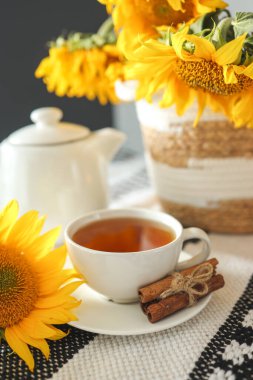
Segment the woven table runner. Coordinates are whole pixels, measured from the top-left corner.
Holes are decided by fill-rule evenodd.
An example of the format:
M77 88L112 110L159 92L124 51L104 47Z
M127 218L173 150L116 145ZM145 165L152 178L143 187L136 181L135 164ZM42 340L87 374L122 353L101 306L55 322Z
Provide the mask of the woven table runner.
M179 326L156 333L134 336L111 336L94 334L64 325L61 329L70 331L68 336L60 341L50 342L50 358L47 362L38 350L32 349L37 367L32 375L26 366L7 346L3 341L0 347L0 380L25 379L85 380L136 380L203 379L220 380L253 379L253 235L235 236L211 234L212 256L218 258L220 271L224 276L226 284L224 288L214 294L206 308L194 318ZM159 209L149 183L143 158L125 154L112 164L110 171L111 207L138 206Z

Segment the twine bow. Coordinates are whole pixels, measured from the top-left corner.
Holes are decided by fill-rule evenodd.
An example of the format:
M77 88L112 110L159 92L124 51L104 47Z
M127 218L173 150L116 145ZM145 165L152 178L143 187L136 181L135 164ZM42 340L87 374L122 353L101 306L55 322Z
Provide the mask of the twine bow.
M191 274L184 276L180 273L176 272L172 274L173 279L172 280L170 288L162 292L159 298L163 299L176 294L183 292L187 293L189 297L189 306L192 306L196 301L196 296L203 296L208 293L208 288L207 281L212 277L214 270L213 266L209 263L204 263L199 266L193 270Z

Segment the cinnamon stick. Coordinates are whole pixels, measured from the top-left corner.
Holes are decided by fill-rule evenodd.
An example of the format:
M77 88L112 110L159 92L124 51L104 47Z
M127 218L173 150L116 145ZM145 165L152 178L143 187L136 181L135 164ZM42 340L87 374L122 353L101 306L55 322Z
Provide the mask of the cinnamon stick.
M155 301L142 304L142 308L151 323L154 323L182 309L187 307L189 304L189 297L187 293L179 293L166 298L156 302ZM213 276L210 280L207 281L208 289L208 293L202 296L196 296L196 300L197 300L223 287L224 285L224 279L222 275L218 274Z
M172 276L170 275L161 280L147 286L143 287L139 289L139 298L141 303L145 303L150 302L154 300L160 296L160 294L171 286ZM191 274L199 265L195 265L180 272L183 276L186 276ZM210 263L214 268L214 273L215 275L215 271L217 264L218 266L218 261L215 257L211 259L206 261L205 263Z

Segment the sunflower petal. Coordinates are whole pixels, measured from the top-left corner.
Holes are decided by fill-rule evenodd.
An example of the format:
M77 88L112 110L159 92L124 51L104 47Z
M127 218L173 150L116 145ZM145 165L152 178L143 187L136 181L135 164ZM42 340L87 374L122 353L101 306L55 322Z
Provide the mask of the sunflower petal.
M236 97L232 96L225 96L213 94L207 94L207 102L208 106L210 106L213 111L216 112L224 113L230 120L231 118L231 110L233 109L234 99Z
M242 73L247 76L251 78L252 80L253 78L253 61L249 66L248 65Z
M138 52L134 52L132 57L134 60L139 59L139 63L134 61L130 66L126 65L126 71L125 76L129 79L138 77L139 85L137 89L136 96L137 99L145 98L149 101L152 101L152 95L163 87L165 87L173 70L176 59L176 55L172 48L156 42L151 46L150 41L141 47L142 54L138 57ZM147 78L146 72L149 72L149 77L151 80Z
M19 338L20 339L27 344L29 344L29 345L37 348L43 353L47 360L49 357L50 352L49 347L45 339L36 339L26 334L25 334L23 329L18 326L20 325L14 325L12 328L13 330Z
M61 307L57 307L59 308L47 309L37 309L32 312L32 316L41 320L46 324L62 324L67 323L73 320L77 320L77 318L73 313L66 309Z
M227 43L217 50L213 55L213 59L217 64L222 66L234 63L238 58L241 53L242 48L246 37L246 33L243 34L243 35Z
M4 243L8 235L8 233L13 224L16 222L18 215L19 208L18 204L16 200L11 200L7 205L0 213L0 240Z
M55 249L48 253L40 259L39 258L37 262L38 266L38 273L43 273L47 276L50 277L54 275L59 273L63 268L65 264L67 255L66 246L64 245Z
M176 94L176 82L177 78L172 76L171 80L168 83L163 95L162 99L159 104L162 108L168 107L172 106L175 102Z
M28 256L32 258L41 259L39 258L43 257L48 254L48 252L52 250L59 236L61 229L61 227L57 227L53 229L36 238L31 245L27 248L25 252L26 256Z
M52 327L53 331L54 330L55 333L56 334L47 339L52 340L57 340L61 339L65 337L70 333L68 332L66 333L61 330L58 329L53 326Z
M176 11L183 11L182 2L184 2L184 0L167 0L172 9L174 9Z
M199 58L201 58L207 60L211 60L213 55L215 52L216 51L214 46L212 43L205 39L194 35L187 35L185 39L186 40L193 43L195 47L194 52L192 56Z
M225 65L224 67L223 65L223 70L224 82L227 84L234 84L238 82L238 80L235 74L235 72L233 66L229 65Z
M49 308L58 306L63 305L67 300L68 302L68 296L70 296L78 287L84 283L84 281L76 281L69 284L68 284L60 289L52 295L50 295L47 297L41 297L37 300L36 305L37 308Z
M252 103L253 91L252 89L245 92L243 93L237 101L236 101L232 110L232 116L236 127L242 127L244 126L253 127L253 110Z
M29 315L29 316L25 318L20 322L19 323L20 328L24 331L25 334L32 337L33 338L38 339L42 339L46 338L47 339L54 335L54 331L52 327L53 326L48 326L41 321L32 317L32 315Z
M227 7L228 4L225 2L221 0L200 0L200 4L201 3L205 4L205 6L210 8L214 10L218 8L222 9L226 7Z
M56 275L48 277L47 275L42 275L39 279L39 295L42 296L49 295L54 292L57 291L60 286L70 280L74 278L78 278L83 279L83 277L81 274L77 273L75 269L66 269L68 270L63 270L62 273L58 274L58 272Z
M194 101L196 96L195 91L185 84L182 80L178 80L176 83L176 88L177 94L181 94L180 95L176 97L176 107L177 113L179 116L183 115L186 110L191 106Z
M249 66L245 67L246 66L234 66L234 69L236 73L240 75L243 74L251 78L252 80L253 78L253 61Z
M41 219L38 218L38 212L33 210L21 216L16 222L13 226L10 232L6 241L6 244L14 246L17 248L21 248L28 245L32 243L32 242L36 237L35 233L39 231L43 224L43 218Z
M206 106L207 101L207 97L206 93L202 92L203 91L199 91L197 92L198 104L198 112L193 125L196 127Z
M15 332L12 327L7 327L5 330L5 337L7 342L12 349L19 357L25 361L31 371L33 371L34 367L34 359L26 343L19 338Z
M194 60L194 55L189 53L183 49L183 45L186 40L188 36L187 34L189 29L189 27L187 26L180 31L172 35L172 45L174 49L176 54L180 59L185 60L190 59Z

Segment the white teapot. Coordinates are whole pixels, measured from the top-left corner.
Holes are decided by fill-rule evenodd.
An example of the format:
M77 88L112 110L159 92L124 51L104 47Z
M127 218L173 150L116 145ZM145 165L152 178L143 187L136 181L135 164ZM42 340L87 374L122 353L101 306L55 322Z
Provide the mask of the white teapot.
M47 215L47 228L51 228L61 224L64 228L68 222L81 214L106 207L108 202L107 175L108 163L114 156L125 139L125 135L121 132L108 127L93 133L85 127L60 121L63 115L61 110L57 108L41 108L31 112L31 120L36 124L25 127L13 133L0 145L0 206L4 206L8 201L14 198L19 201L21 214L33 208Z

